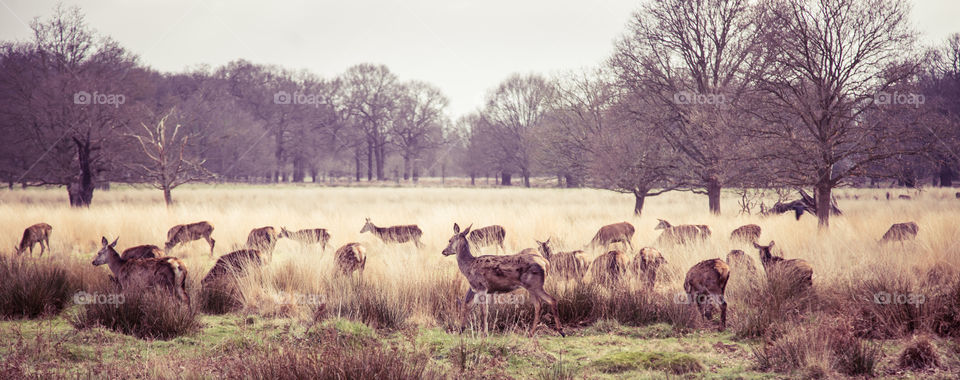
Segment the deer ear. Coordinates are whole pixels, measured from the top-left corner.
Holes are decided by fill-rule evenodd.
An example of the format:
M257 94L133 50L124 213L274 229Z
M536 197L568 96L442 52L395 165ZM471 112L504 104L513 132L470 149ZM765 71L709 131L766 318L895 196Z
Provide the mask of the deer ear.
M109 246L112 248L114 248L116 245L118 241L119 237L117 237Z
M462 233L464 235L468 234L470 231L472 227L472 224L466 228Z
M536 241L538 245L542 245L546 243L545 242L541 242L541 241L535 239L535 241Z
M758 249L762 248L761 247L757 242L753 242L753 246Z
M458 224L456 223L454 223L453 229L456 234L459 234L460 232L460 228Z
M104 237L102 237L101 243L104 247L108 245L109 244L108 240Z
M768 246L768 247L772 248L775 244L775 243L772 239L771 241Z

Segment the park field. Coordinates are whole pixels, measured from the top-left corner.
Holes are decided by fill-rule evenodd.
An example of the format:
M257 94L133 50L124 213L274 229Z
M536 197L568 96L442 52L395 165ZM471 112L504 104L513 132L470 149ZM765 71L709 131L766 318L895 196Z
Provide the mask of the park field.
M709 215L706 196L673 192L648 199L642 216L634 216L632 196L602 190L535 188L354 187L201 185L177 188L173 207L167 209L158 190L122 188L96 192L90 209L69 208L64 189L0 190L0 275L0 343L0 378L34 377L239 378L703 378L822 378L875 376L883 378L954 378L960 367L960 205L953 189L841 189L836 195L844 215L833 217L828 231L818 231L816 216L742 214L736 193L724 193L721 216ZM498 224L506 229L506 250L512 254L548 238L561 250L582 249L602 225L625 221L635 225L634 248L655 245L658 218L677 224L706 224L713 233L707 243L658 247L667 261L651 290L634 274L615 284L594 282L591 275L569 282L548 275L546 289L557 298L566 338L543 326L533 338L526 335L534 310L522 289L510 304L490 305L490 331L484 331L478 306L465 333L456 333L458 303L468 287L453 258L441 256L456 223L477 227ZM73 302L75 292L110 293L109 268L90 265L104 236L121 249L143 244L163 245L171 225L209 220L217 243L213 258L203 239L176 247L166 254L180 258L189 270L190 310L163 301L151 306L168 310L175 322L151 325L131 330L92 317L94 307ZM802 293L757 273L732 271L726 294L729 304L727 329L722 332L682 301L684 274L698 261L725 256L731 249L742 249L760 265L756 248L728 240L732 230L749 222L762 226L761 245L773 241L783 258L807 260L814 268L813 289ZM327 250L281 238L269 263L240 277L229 302L218 299L199 283L218 257L242 247L251 228L326 228L333 237ZM379 226L417 224L423 231L424 246L385 244L369 233L359 233L366 217ZM352 241L368 247L366 269L360 277L342 278L334 274L333 250ZM41 258L13 253L24 228L40 221L52 224L51 249ZM882 245L879 240L891 224L912 221L920 225L916 240ZM57 279L60 296L39 282ZM504 254L489 246L482 254ZM590 260L605 251L586 251Z

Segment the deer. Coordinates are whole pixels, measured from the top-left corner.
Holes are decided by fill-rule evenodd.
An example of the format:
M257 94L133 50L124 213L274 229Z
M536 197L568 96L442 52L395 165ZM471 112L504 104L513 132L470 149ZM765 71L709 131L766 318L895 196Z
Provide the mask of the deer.
M292 232L281 226L281 231L278 238L286 238L305 244L321 244L322 251L325 251L331 236L326 229L302 229L295 232Z
M643 247L634 256L631 262L630 269L639 276L645 277L644 281L647 286L653 288L655 283L658 270L666 261L659 250L651 247Z
M366 218L365 224L359 233L370 232L375 235L385 243L404 243L412 240L417 248L422 248L423 245L420 240L422 233L421 229L416 225L405 225L386 227L377 227L372 223L370 218Z
M794 277L798 284L803 289L811 288L812 284L813 267L807 262L801 259L784 259L778 256L773 256L771 251L775 244L775 242L771 240L767 247L754 243L754 247L759 250L760 260L769 279L775 272L786 273Z
M904 223L897 223L892 225L880 239L880 243L886 243L896 241L901 241L914 240L916 237L920 227L914 222L908 222Z
M549 237L547 240L542 242L537 239L538 249L537 253L546 259L556 272L563 278L567 280L574 279L581 279L587 271L589 264L582 249L569 252L554 252L550 239ZM534 252L524 250L528 254ZM547 272L551 270L548 267Z
M688 300L693 302L702 316L708 320L712 319L714 304L718 304L720 309L720 322L719 331L723 331L726 325L727 303L724 295L725 289L730 273L730 267L722 260L718 258L701 261L695 265L687 272L684 284L684 288Z
M28 249L31 257L33 253L33 247L38 243L41 245L41 251L39 257L41 257L50 244L49 241L49 237L52 230L52 226L46 223L37 223L25 229L19 244L14 248L18 256Z
M673 226L667 221L662 219L658 219L659 223L654 230L664 230L658 238L656 242L657 245L670 244L677 244L684 245L688 243L699 241L705 241L711 236L711 232L708 226L704 225L681 225Z
M278 235L274 227L270 226L264 226L266 227L256 228L250 231L247 238L245 248L259 251L272 257L272 255L278 240Z
M335 254L335 259L337 268L342 275L349 276L356 270L361 277L365 268L366 258L366 248L359 243L353 242L340 247Z
M169 252L173 248L177 245L201 239L206 240L210 247L210 256L213 256L215 241L211 236L214 228L209 222L204 221L194 223L177 225L168 230L167 241L165 244L165 251Z
M731 269L738 271L742 271L750 273L756 273L756 266L754 261L751 257L746 255L742 250L737 249L735 250L731 250L727 255L726 262Z
M612 250L599 256L590 264L590 270L592 279L597 282L609 285L619 282L625 275L628 269L626 254L619 250Z
M121 258L125 260L155 258L159 258L164 256L164 252L157 245L141 245L125 249L121 254Z
M543 258L539 255L529 254L503 255L505 256L487 255L476 257L472 254L468 236L472 225L462 231L455 222L453 227L454 235L449 239L447 247L442 250L442 255L447 256L455 255L461 274L467 279L469 286L462 305L460 327L461 334L465 328L467 317L477 296L485 299L490 294L508 293L521 288L527 291L534 305L534 319L528 335L533 336L539 326L541 306L544 302L548 306L555 324L555 329L561 336L565 337L560 321L556 300L544 290L544 283L547 273L542 263ZM485 308L483 312L485 322L488 312Z
M190 306L189 296L186 291L187 268L180 260L174 257L134 259L123 259L115 249L119 237L110 244L106 238L102 237L102 245L91 265L96 266L107 264L114 277L122 290L127 291L136 289L161 288L168 291L181 301Z
M203 286L208 286L215 283L226 274L237 274L249 268L260 267L263 263L260 252L252 249L241 249L222 256L217 260L215 264L201 282Z
M761 229L759 225L753 224L747 224L736 229L731 233L730 240L736 242L754 242L758 241L761 234Z
M468 239L477 248L493 245L498 245L500 249L505 251L504 245L505 233L504 227L497 225L492 225L474 230L469 234Z
M635 229L633 225L627 222L621 222L603 226L600 228L591 241L584 249L593 249L597 247L605 248L614 243L619 242L627 244L631 250L633 249L631 241L635 231Z

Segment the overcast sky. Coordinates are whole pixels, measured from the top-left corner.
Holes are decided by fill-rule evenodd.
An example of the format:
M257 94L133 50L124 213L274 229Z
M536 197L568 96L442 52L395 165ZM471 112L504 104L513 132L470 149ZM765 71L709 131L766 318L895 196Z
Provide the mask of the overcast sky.
M511 73L538 72L548 74L597 65L611 53L613 40L623 32L630 14L641 2L637 0L485 0L431 0L249 1L227 0L89 0L63 2L81 7L91 27L119 41L125 47L140 56L141 62L163 71L178 71L204 63L215 67L240 57L258 63L276 64L292 69L305 69L326 77L335 76L354 64L366 62L385 64L403 80L421 79L439 86L451 99L450 116L458 116L479 107L486 92ZM960 0L913 0L913 20L927 43L940 43L951 33L960 32ZM47 18L57 1L37 0L0 0L0 40L29 39L29 22L36 17Z

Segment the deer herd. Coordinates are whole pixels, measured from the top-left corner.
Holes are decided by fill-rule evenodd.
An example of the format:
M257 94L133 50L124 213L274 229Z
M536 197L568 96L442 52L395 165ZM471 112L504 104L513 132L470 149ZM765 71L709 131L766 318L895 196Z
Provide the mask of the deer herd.
M559 318L556 299L543 288L547 276L568 280L582 279L588 274L597 283L609 285L635 275L644 287L654 288L659 269L667 262L660 250L653 247L633 248L634 226L627 222L604 225L582 249L559 252L549 238L515 254L475 255L482 247L495 246L498 253L506 250L504 243L506 232L503 226L493 225L475 229L470 226L464 229L454 222L453 234L441 254L445 256L455 256L459 270L470 284L461 307L461 331L476 300L495 294L512 292L521 288L527 291L534 307L534 320L528 332L533 336L539 324L541 308L545 306L559 335L565 336ZM178 258L164 255L178 245L202 239L209 244L212 257L216 241L211 236L215 228L208 221L179 225L169 229L163 250L154 245L142 245L128 248L119 253L116 249L118 238L111 243L104 236L92 265L97 266L106 264L112 274L111 279L122 289L160 289L189 305L189 296L186 289L187 268ZM718 258L701 261L688 270L683 282L686 298L706 320L711 320L715 308L720 308L719 330L726 327L727 302L723 293L731 273L755 273L757 267L753 259L742 250L734 249L723 259ZM225 275L269 262L279 238L287 238L305 245L318 244L325 252L332 235L325 229L306 229L293 231L266 226L251 230L243 248L221 256L200 283L209 287ZM813 265L801 259L785 259L774 254L775 241L760 245L761 226L749 224L732 230L730 242L753 244L768 279L790 276L796 287L804 289L812 286ZM653 245L657 247L675 247L704 242L711 238L711 229L705 225L674 225L660 218L655 230L663 230ZM359 233L369 232L386 244L413 243L418 249L423 247L421 229L416 225L377 227L368 217ZM337 249L333 257L338 275L362 275L366 262L367 248L359 242L350 242ZM25 229L15 252L19 255L29 250L31 257L35 244L41 245L40 258L48 248L52 226L39 222ZM915 222L893 224L878 243L900 242L915 239L920 227ZM602 252L591 262L585 251L597 252Z

